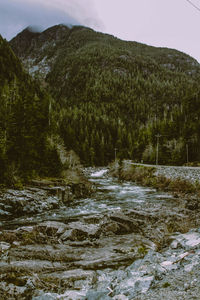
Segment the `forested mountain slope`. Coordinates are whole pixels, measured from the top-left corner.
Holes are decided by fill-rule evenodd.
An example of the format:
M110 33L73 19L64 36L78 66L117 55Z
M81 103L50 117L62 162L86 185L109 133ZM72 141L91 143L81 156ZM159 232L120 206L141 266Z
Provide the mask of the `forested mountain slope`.
M189 151L189 161L196 161L200 160L200 74L200 66L197 61L185 54L172 49L153 47L134 42L123 41L109 35L96 32L91 29L79 26L69 28L63 25L58 25L39 33L32 32L28 27L10 42L14 51L21 59L25 68L43 84L50 91L56 102L53 108L54 115L59 133L64 140L66 148L75 150L85 164L104 165L114 158L116 147L118 157L129 158L146 162L155 163L157 142L159 134L159 163L168 164L182 164L186 162L186 144Z
M26 179L30 178L34 175L48 175L52 174L52 170L56 173L59 168L59 159L56 150L48 142L48 135L50 134L49 119L49 108L50 98L46 92L42 91L40 87L23 69L20 61L15 55L11 49L7 41L0 36L0 183L6 183L13 184L22 179Z

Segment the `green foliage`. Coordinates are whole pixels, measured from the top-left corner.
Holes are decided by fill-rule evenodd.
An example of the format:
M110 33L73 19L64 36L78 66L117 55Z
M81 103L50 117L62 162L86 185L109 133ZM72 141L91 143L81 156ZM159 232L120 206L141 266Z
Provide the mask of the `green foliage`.
M138 249L139 250L137 250L139 255L143 257L148 253L148 251L145 245L141 245Z
M156 169L152 167L137 166L133 165L129 165L128 167L122 167L121 174L120 172L120 177L121 179L133 181L140 184L147 186L154 186L156 183L156 178L154 174Z
M15 187L21 187L20 178L25 180L35 175L46 175L50 172L52 175L52 167L57 173L56 160L59 168L59 160L53 150L49 149L47 142L47 137L50 132L49 123L49 105L50 97L40 88L38 84L31 79L29 75L24 72L20 62L16 57L10 48L7 42L0 37L0 170L0 181L17 186Z
M51 69L45 80L49 87L51 93L56 100L53 106L52 118L57 132L63 139L68 150L73 149L86 165L104 165L114 159L115 151L117 147L117 158L132 159L149 163L155 163L156 158L157 140L156 135L160 133L159 148L159 163L181 165L187 161L186 145L188 145L189 153L189 161L200 161L200 87L199 83L200 77L200 68L198 63L188 55L172 49L152 47L138 43L122 41L112 36L103 34L81 26L76 26L71 29L65 26L55 26L40 34L28 36L30 46L23 47L22 41L27 40L27 32L22 33L11 42L14 51L25 58L35 57L38 63L44 58L49 58Z

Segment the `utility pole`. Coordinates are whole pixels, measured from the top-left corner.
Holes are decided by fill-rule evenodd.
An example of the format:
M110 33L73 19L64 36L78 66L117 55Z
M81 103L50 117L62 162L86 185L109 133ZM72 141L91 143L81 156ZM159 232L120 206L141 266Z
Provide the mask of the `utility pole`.
M119 149L115 148L114 147L115 155L115 160L116 162L117 154L117 150Z
M156 165L158 165L159 151L159 138L163 135L157 134L155 137L157 138L157 142L156 153Z
M187 165L189 162L189 153L188 144L186 144L186 148L187 160Z

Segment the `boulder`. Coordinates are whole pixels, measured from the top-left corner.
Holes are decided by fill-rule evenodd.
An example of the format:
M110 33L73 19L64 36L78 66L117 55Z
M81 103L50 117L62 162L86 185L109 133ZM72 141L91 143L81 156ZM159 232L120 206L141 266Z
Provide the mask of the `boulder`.
M86 295L86 300L108 300L112 299L112 298L108 296L109 292L109 290L96 291L90 290L89 290Z
M67 227L67 225L61 222L53 221L45 221L47 222L43 222L37 225L38 230L41 231L45 231L45 233L50 234L55 234L60 235L64 233Z
M138 222L129 217L128 218L125 214L121 213L117 212L119 213L113 213L109 216L112 221L114 221L121 227L122 233L126 233L123 231L126 231L128 233L133 232L137 233L142 231L140 227L139 226Z
M124 296L126 295L120 294L115 296L114 295L113 300L129 300L128 297Z
M100 234L100 228L99 224L88 224L81 222L74 222L70 223L67 229L61 236L61 240L66 241L64 240L79 241L83 241L84 239L91 238L95 238L99 236Z
M94 271L90 271L79 269L75 269L71 270L65 271L60 272L48 273L40 275L40 278L45 281L50 282L56 285L60 285L63 288L70 288L74 287L76 289L80 289L78 290L85 289L87 286L87 290L96 280L96 274Z
M74 241L82 241L88 238L88 233L80 229L73 228L75 229L69 229L67 230L61 235L60 239L63 241L69 240Z

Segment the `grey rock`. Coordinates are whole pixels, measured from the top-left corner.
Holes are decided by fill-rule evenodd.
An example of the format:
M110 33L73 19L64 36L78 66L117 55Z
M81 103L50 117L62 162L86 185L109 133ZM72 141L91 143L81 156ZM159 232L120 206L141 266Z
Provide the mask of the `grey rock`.
M55 284L60 284L62 287L69 288L73 287L80 290L89 289L96 280L96 274L94 271L90 271L79 269L75 269L66 271L61 271L50 273L43 274L39 277L43 280L47 280Z
M132 297L136 295L138 293L146 293L149 289L154 279L154 276L145 276L139 277L138 274L135 274L135 276L129 277L121 282L119 286L119 287L116 288L116 293L119 293L120 291L127 296Z
M184 234L180 234L177 236L175 236L173 237L175 241L181 245L181 247L185 249L186 250L190 250L196 248L200 248L200 234L199 232L189 231L189 232ZM174 241L173 243L175 243Z
M112 298L108 296L109 290L107 289L108 290L96 291L91 290L87 292L86 296L86 300L108 300L112 299Z
M7 216L12 214L7 211L0 209L0 216Z
M85 300L86 292L87 291L68 290L70 291L65 291L65 293L61 295L58 295L56 299L67 300Z
M67 225L61 222L53 221L45 221L47 222L43 222L38 225L37 226L37 227L40 231L42 229L46 231L46 232L50 232L60 235L58 234L63 234L65 230L67 227Z
M100 228L100 225L98 224L88 224L81 222L73 222L71 223L70 223L69 227L70 229L74 229L79 230L85 232L87 236L94 237L98 237Z
M128 233L129 232L141 232L141 228L139 226L138 222L125 215L121 213L113 213L110 215L110 219L116 222L122 228L120 228L124 234L124 231Z
M11 246L9 243L4 242L0 242L0 251L3 252L9 249Z
M66 230L61 236L60 239L63 241L69 240L74 241L82 241L88 238L88 233L80 229L68 229L70 230Z
M128 300L128 297L122 294L120 294L115 296L114 295L113 300Z
M32 298L32 300L56 300L57 298L57 294L49 293L45 293L43 294Z

